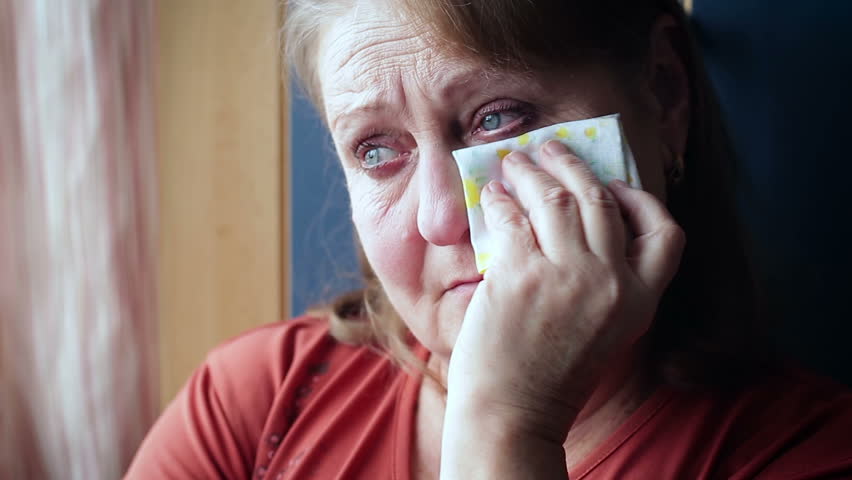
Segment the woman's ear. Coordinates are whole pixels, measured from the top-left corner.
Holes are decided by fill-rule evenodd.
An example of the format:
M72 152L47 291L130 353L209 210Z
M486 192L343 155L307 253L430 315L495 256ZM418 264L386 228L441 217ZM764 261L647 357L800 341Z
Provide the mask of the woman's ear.
M685 154L691 112L690 87L687 71L687 48L688 37L682 26L670 15L662 15L657 19L652 28L646 74L648 91L652 106L652 111L659 128L659 132L665 145L672 153L672 158L666 158L666 170L670 169L675 158L681 158Z

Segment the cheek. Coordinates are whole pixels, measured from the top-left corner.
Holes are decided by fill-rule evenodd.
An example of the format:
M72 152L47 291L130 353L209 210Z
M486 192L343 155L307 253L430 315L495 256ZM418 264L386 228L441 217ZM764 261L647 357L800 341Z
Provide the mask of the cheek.
M362 182L350 182L349 188L352 205L352 219L366 256L393 304L403 315L407 305L414 303L422 292L421 278L425 244L416 229L416 204L410 201L407 195L389 196L387 191L379 192L369 188Z

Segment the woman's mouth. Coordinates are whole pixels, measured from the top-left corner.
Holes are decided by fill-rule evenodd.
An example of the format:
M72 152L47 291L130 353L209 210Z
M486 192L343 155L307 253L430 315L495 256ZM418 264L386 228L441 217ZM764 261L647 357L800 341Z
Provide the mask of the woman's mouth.
M482 275L476 275L478 276L458 280L453 282L450 287L446 291L446 293L451 293L455 295L472 296L482 279Z

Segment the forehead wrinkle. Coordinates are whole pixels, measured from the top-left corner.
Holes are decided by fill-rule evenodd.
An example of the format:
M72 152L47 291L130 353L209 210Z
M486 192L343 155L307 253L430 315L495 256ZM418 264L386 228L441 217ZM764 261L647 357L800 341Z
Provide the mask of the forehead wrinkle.
M448 73L446 68L442 68L428 74L435 80L417 81L418 75L402 75L400 69L385 74L374 75L375 81L368 80L356 82L349 88L337 89L326 96L328 106L339 107L328 109L337 111L329 124L332 129L339 128L346 129L351 120L363 115L392 111L398 118L409 119L415 114L409 99L418 104L417 98L426 99L426 104L422 108L429 108L436 93L447 98L451 95L458 97L468 93L481 83L476 73L469 70L454 69L454 72Z
M352 49L340 58L335 66L335 70L340 70L346 67L350 63L354 63L356 66L366 62L365 57L370 57L375 50L385 47L391 56L401 55L407 53L416 53L426 49L426 45L417 45L419 37L413 33L401 35L384 35L380 32L376 33L376 28L360 31L357 30L351 34L357 38L368 38L367 43L359 44L357 48ZM396 27L378 27L379 29L388 31L392 34ZM345 37L342 34L338 39Z
M399 24L399 19L387 19L383 24L381 15L350 15L340 18L326 33L327 39L324 51L331 54L325 62L324 98L328 124L333 130L341 121L345 126L355 115L391 111L402 118L412 117L421 108L419 98L427 102L422 108L430 108L429 101L437 101L444 104L458 100L457 105L474 99L505 93L507 85L512 90L529 89L529 75L499 70L473 59L451 56L437 48L428 32L409 23Z
M339 103L346 105L344 98L348 96L356 96L357 105L345 109L344 114L348 115L356 110L379 110L395 103L387 100L393 94L402 104L397 106L405 107L405 96L401 88L403 73L409 66L409 61L412 57L415 61L429 51L414 30L403 25L392 25L380 24L373 20L361 20L357 19L346 22L342 20L337 22L338 34L325 45L324 51L333 53L325 63L327 75L323 76L332 80L325 82L327 87L324 97L331 98L337 97L342 99ZM369 90L373 90L367 99L357 99ZM354 39L367 39L353 42L351 46L341 44ZM339 116L329 121L330 126L336 124ZM383 100L374 106L367 105L378 101ZM328 104L326 110L327 115L331 112Z
M402 78L397 68L387 68L379 71L375 70L368 71L363 75L354 75L344 76L344 81L333 82L334 87L324 95L326 106L326 113L335 115L329 118L329 125L333 130L339 122L343 121L345 126L347 120L361 114L382 112L393 109L406 109L406 99L402 82Z
M427 103L420 108L430 108L433 100L440 106L440 99L461 99L459 103L478 98L486 99L496 96L501 96L523 90L533 93L541 89L526 75L501 72L490 72L470 64L455 63L451 66L444 63L422 62L428 64L419 71L428 70L422 75L401 75L401 68L395 68L393 72L381 73L372 72L368 77L361 77L358 82L353 80L350 88L340 88L327 96L327 103L343 107L330 124L333 130L341 122L340 128L346 128L350 119L363 115L394 110L396 115L403 119L409 119L415 114L408 99L415 90L419 94L411 98L424 98ZM347 100L351 96L355 96L356 100Z
M407 53L422 51L427 47L418 31L409 23L399 23L400 19L382 18L376 15L360 15L361 9L357 8L349 15L342 17L329 30L339 30L336 36L330 40L325 49L340 53L335 57L336 63L331 69L339 72L351 63L357 70L365 61L362 57L367 57L367 62L376 60L370 58L373 51L385 49L385 55L395 57ZM366 41L354 42L354 45L337 45L341 42L347 42L353 39L365 39Z

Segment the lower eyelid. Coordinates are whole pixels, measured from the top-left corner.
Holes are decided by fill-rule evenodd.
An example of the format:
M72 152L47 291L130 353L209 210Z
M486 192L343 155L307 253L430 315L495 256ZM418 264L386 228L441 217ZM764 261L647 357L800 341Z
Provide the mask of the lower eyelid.
M402 157L407 154L391 147L375 145L363 148L360 152L356 154L356 159L364 168L373 169L398 161ZM380 164L372 166L368 166L366 163L366 154L370 151L376 149L385 149L393 152L393 157Z
M400 154L392 159L384 163L372 167L368 167L362 164L360 164L363 171L367 174L376 178L387 178L393 175L404 167L408 156L407 154Z
M473 136L480 132L484 132L483 136L486 137L487 142L500 140L500 139L509 137L521 130L534 124L535 118L534 114L530 113L519 114L519 118L515 119L509 126L493 131L485 131L480 128L475 132Z

